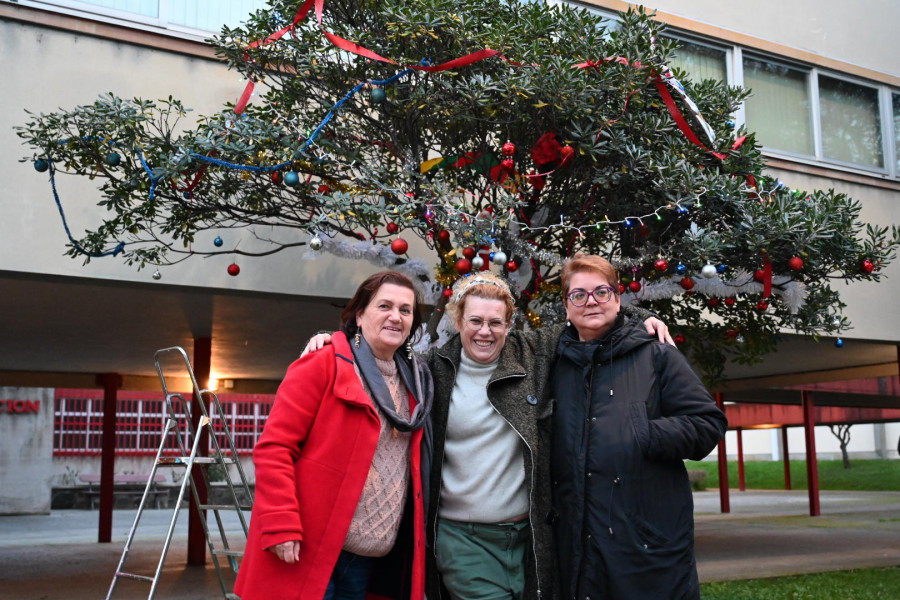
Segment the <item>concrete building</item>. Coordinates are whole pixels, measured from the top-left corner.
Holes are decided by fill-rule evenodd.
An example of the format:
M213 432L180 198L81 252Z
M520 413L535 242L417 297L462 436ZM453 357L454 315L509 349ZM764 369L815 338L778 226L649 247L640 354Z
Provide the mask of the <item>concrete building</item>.
M0 0L0 78L4 83L0 133L0 297L0 399L33 404L4 403L0 421L0 513L49 511L50 490L65 474L64 464L53 460L48 422L52 423L53 390L61 388L102 388L97 376L116 374L124 391L159 391L152 355L160 348L183 346L190 353L207 346L211 378L230 382L229 392L271 393L309 335L332 324L358 281L378 268L366 263L294 250L243 262L239 278L227 275L228 257L191 260L161 270L160 280L110 257L83 263L63 255L67 237L45 174L36 174L12 128L25 122L26 112L47 112L92 102L101 93L153 99L176 96L198 115L214 112L240 95L246 83L220 65L203 41L208 32L262 4L257 0L223 0L195 5L210 12L214 6L229 13L176 14L181 2L158 0L141 2L139 12L124 2ZM754 87L756 93L736 119L760 133L771 170L789 186L803 189L834 188L863 202L863 220L884 224L900 222L900 57L892 50L900 6L895 0L871 0L864 11L835 0L737 3L661 0L647 3L686 45L679 63L692 73ZM858 284L841 290L854 328L842 347L793 335L759 366L729 365L724 400L769 402L773 388L836 381L897 377L900 316L892 307L900 292L900 266L893 264L883 284ZM76 233L93 223L99 211L91 181L59 176L58 190L69 228ZM861 456L896 457L900 424L856 425L850 449ZM779 445L771 431L744 432L744 453L749 456L777 458ZM831 139L842 115L859 123L860 139ZM816 441L821 454L838 455L836 441L827 429L819 428ZM605 12L627 9L626 2L595 0L583 5ZM802 433L791 431L790 452L803 452ZM878 406L900 406L900 400L884 394ZM734 453L734 433L728 433L728 453Z

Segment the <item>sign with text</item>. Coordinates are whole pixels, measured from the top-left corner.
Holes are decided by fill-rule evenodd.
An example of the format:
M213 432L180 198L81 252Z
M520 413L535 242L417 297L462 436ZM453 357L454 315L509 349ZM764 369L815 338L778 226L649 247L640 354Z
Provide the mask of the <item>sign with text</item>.
M0 413L18 414L39 413L40 409L40 400L24 400L0 399Z

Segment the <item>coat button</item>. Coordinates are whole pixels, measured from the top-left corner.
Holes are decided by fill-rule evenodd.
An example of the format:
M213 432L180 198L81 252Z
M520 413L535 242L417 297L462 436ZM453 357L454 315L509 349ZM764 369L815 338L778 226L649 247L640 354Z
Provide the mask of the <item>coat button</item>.
M527 403L531 405L535 405L539 402L538 401L537 397L533 395L528 395L526 399Z
M613 482L616 486L620 485L621 481L622 480L618 477L616 477Z

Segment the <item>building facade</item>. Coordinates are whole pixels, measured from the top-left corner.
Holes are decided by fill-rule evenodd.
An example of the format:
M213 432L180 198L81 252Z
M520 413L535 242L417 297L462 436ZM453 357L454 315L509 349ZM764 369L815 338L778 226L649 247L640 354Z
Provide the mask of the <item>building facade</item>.
M197 115L212 113L239 97L247 83L218 62L202 39L262 4L261 0L177 1L0 1L0 75L6 84L0 119L0 287L0 388L6 401L42 400L41 411L51 405L55 389L97 387L97 377L115 372L126 390L159 391L153 351L176 345L195 351L199 340L211 340L210 375L237 393L270 393L307 338L319 329L335 327L340 308L359 280L378 268L365 262L298 250L243 262L239 277L228 276L229 256L190 260L161 270L159 278L109 257L85 263L63 256L67 240L64 224L77 233L95 222L99 212L91 181L59 176L57 205L45 175L35 173L13 128L33 114L90 103L104 93L155 100L175 95ZM683 44L675 65L697 78L713 78L752 88L753 94L734 120L759 133L771 172L793 189L836 189L862 202L864 220L881 224L900 224L900 56L891 51L900 5L892 0L872 0L863 11L835 0L737 3L663 0L645 3ZM858 284L841 290L853 328L843 346L792 336L759 366L729 366L730 382L722 398L766 402L770 389L832 381L897 377L900 315L891 309L900 290L895 264L882 284ZM49 511L49 489L67 475L65 459L54 456L46 438L52 412L0 412L0 490L18 489L17 497L0 491L0 513ZM850 450L860 456L896 457L900 424L855 425ZM780 458L780 438L769 430L743 432L744 454L761 458ZM822 456L838 456L837 442L827 428L817 428L817 445ZM611 16L630 5L616 0L592 0L581 5ZM790 454L803 453L802 430L792 429L789 440ZM735 432L728 433L728 455L736 452ZM31 448L26 455L7 450L24 445ZM84 459L77 467L80 472L95 468ZM139 469L124 461L117 469Z

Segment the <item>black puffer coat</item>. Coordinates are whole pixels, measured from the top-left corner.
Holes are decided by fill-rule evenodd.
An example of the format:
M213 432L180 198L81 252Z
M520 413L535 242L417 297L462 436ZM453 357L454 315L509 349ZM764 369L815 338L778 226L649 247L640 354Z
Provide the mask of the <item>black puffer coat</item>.
M678 349L661 344L645 332L640 322L620 315L609 333L601 339L582 343L571 326L560 337L552 387L556 404L553 425L552 469L557 548L561 572L562 598L584 600L698 599L699 593L694 547L692 494L683 459L703 459L723 437L727 427L726 419Z

